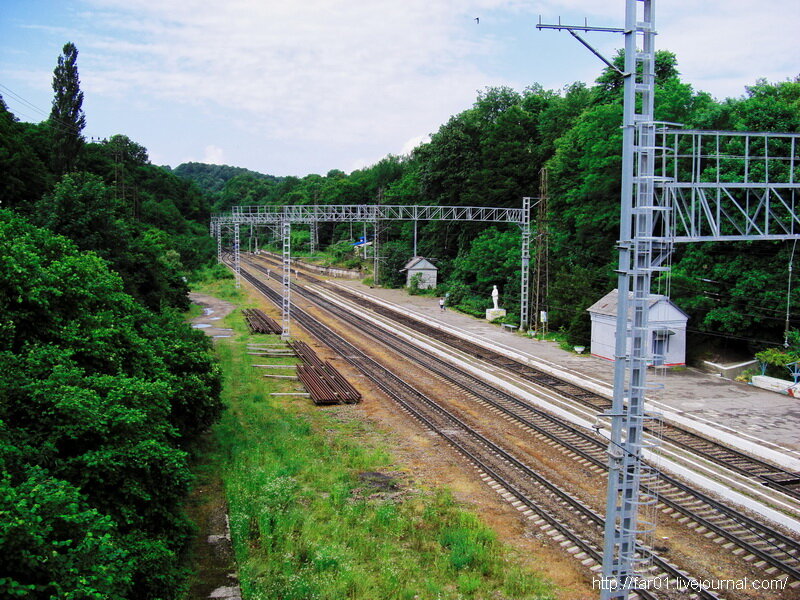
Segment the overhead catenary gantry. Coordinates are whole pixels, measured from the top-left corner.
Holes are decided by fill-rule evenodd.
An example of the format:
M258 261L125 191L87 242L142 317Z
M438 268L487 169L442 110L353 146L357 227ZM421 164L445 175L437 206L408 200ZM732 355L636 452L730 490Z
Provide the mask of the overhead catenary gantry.
M211 215L211 235L217 238L218 260L222 260L222 227L233 228L234 271L239 285L240 269L239 229L242 225L280 227L283 243L283 337L290 338L290 237L292 224L309 224L313 227L320 222L377 224L382 221L463 221L517 224L521 229L521 295L520 326L525 329L530 321L529 311L530 209L530 198L525 197L521 208L408 205L291 205L269 206L235 206L228 212Z

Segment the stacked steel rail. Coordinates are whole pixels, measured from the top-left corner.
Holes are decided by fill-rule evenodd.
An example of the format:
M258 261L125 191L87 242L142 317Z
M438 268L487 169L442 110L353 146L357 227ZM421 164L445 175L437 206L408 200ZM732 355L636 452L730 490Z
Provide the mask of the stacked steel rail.
M283 331L276 321L268 316L259 309L242 309L242 313L245 317L251 333L268 334L279 334Z
M328 361L322 361L308 345L301 341L294 340L289 344L304 364L297 366L297 375L316 404L330 404L343 403L350 404L358 402L362 396Z
M307 365L321 368L325 365L318 355L305 343L298 340L295 340L288 343L297 356Z

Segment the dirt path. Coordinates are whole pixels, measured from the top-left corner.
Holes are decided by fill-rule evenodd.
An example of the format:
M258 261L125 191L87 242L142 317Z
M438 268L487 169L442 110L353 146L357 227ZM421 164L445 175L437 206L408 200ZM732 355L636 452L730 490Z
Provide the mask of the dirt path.
M231 330L217 327L216 323L235 309L235 305L230 303L208 295L194 292L190 292L189 297L191 301L204 309L204 314L189 320L194 328L202 329L208 335L214 338L230 337Z
M241 600L236 564L231 543L225 494L222 480L217 468L202 468L197 474L197 480L186 507L187 513L196 526L197 532L191 550L194 573L189 582L189 588L184 600L205 600L211 598L223 600ZM236 305L205 294L190 292L189 299L204 309L204 314L189 321L194 326L213 338L229 338L233 330L216 327L216 323L235 309ZM212 446L213 442L210 433L205 441L209 446L206 450L213 452Z

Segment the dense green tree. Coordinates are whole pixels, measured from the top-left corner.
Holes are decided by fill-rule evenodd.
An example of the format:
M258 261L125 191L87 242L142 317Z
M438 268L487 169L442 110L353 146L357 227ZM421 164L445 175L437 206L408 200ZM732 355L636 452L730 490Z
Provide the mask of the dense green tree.
M89 508L84 497L75 486L53 477L41 468L31 468L15 482L0 466L0 546L3 552L3 575L0 579L0 595L4 598L100 598L111 600L124 600L131 585L131 566L113 521L94 508Z
M176 598L185 579L182 563L190 529L182 508L190 481L187 450L220 414L220 378L204 334L190 329L170 307L187 307L185 272L209 262L215 250L208 233L209 200L193 184L149 163L146 149L123 135L85 146L80 134L84 124L74 44L66 45L55 72L53 114L45 124L19 123L0 99L0 203L0 224L0 431L0 596L33 598ZM50 229L37 228L23 218L23 214Z
M433 134L429 143L417 148L415 155L420 162L420 185L422 193L432 204L445 205L456 205L465 204L464 198L468 195L469 185L472 175L479 167L480 151L479 129L474 110L469 110L452 117Z
M785 242L754 242L750 243L716 243L694 244L682 248L679 257L672 268L669 284L671 297L693 316L690 328L707 333L720 333L757 340L781 340L785 325L785 316L787 296L788 266L793 247ZM790 298L792 315L800 306L800 291L792 289Z
M158 232L129 219L121 202L99 177L86 173L66 174L50 194L44 197L38 205L37 217L40 223L55 232L73 239L82 250L92 250L109 262L114 270L122 275L126 291L154 310L164 305L186 309L189 305L186 296L188 289L182 278L182 265L169 257L169 249L163 245L164 238ZM173 218L180 221L180 215L173 206Z
M253 181L265 181L274 182L279 180L279 178L240 167L191 162L178 165L172 172L179 177L195 182L201 190L212 195L220 193L231 179L238 177L245 177Z
M792 81L786 81L772 84L761 78L755 85L747 87L745 97L732 105L732 129L755 131L769 131L800 132L800 75Z
M624 50L619 49L612 62L616 68L606 67L601 75L596 79L595 96L597 103L609 103L621 100L624 86L624 78L622 74L625 69L625 59ZM674 53L666 50L657 50L655 54L655 67L656 85L660 87L664 82L678 77L677 59Z
M394 238L385 243L381 247L381 255L383 259L381 263L381 271L380 284L384 287L390 287L397 288L405 286L406 282L406 272L402 270L412 256L412 249L407 238L403 239Z
M77 65L78 50L72 42L68 42L64 46L54 72L52 86L55 94L48 123L52 131L53 139L53 169L58 174L62 174L73 169L84 143L82 132L85 126L85 116L82 108L83 100L83 93L80 89L80 82Z
M502 294L502 306L510 312L519 313L520 249L520 233L517 228L504 230L491 227L478 236L453 262L453 270L450 281L458 284L458 292L453 299L454 304L463 304L478 312L491 306L490 294L495 284ZM465 291L469 289L469 296L465 296Z
M10 112L0 95L0 207L13 208L29 212L33 201L43 195L49 186L50 175L42 160L26 139L26 132L30 127L18 122L17 118Z
M574 126L557 141L555 155L548 164L550 188L550 213L552 252L557 261L571 261L577 264L594 265L598 264L609 265L612 260L615 242L619 235L619 186L621 134L619 126L623 114L620 105L604 105L594 106L582 114Z
M217 418L221 409L219 372L210 355L210 344L203 334L188 327L178 314L150 312L123 291L123 281L93 252L80 251L69 239L32 225L9 211L0 210L0 368L5 376L0 381L0 510L19 518L33 518L26 536L13 536L19 521L0 524L0 552L5 563L22 566L0 582L0 590L27 591L30 598L70 597L173 598L180 589L183 576L181 561L190 529L181 509L190 481L186 447ZM52 495L31 506L36 491ZM53 557L37 566L35 556Z

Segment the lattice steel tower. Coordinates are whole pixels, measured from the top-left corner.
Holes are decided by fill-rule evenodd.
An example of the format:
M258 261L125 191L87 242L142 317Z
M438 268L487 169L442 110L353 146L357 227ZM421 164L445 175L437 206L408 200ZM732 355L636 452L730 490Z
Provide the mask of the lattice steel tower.
M626 584L636 575L636 565L649 554L636 541L642 530L637 519L639 506L645 501L640 494L645 411L646 371L649 354L648 304L652 274L669 251L668 245L653 233L664 207L656 206L654 191L655 186L656 124L654 120L655 66L655 26L652 0L626 0L625 26L621 29L539 24L539 28L566 29L614 70L620 71L578 35L576 31L603 31L623 33L625 41L624 92L623 133L617 315L613 404L608 416L611 420L604 556L602 599L627 598Z

